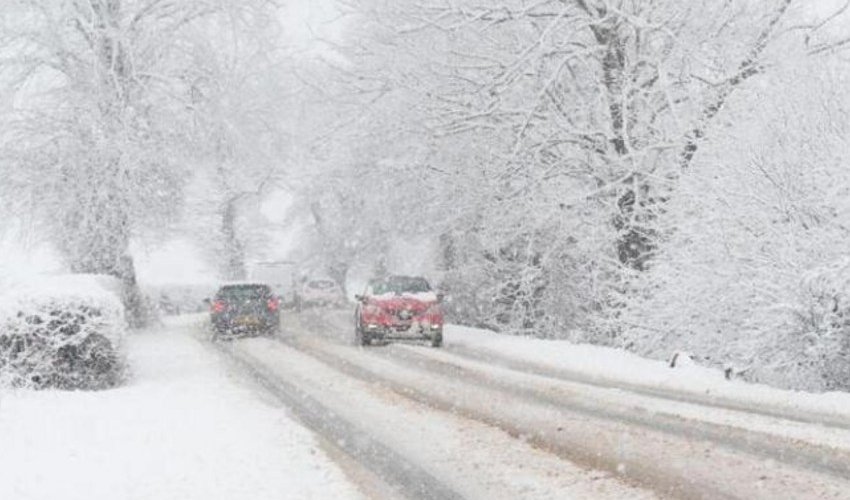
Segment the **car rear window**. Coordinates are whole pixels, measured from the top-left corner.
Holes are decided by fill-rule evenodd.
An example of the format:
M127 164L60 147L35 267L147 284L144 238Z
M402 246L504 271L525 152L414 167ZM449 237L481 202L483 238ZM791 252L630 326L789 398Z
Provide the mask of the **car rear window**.
M222 287L217 294L218 297L224 299L234 299L241 300L262 298L271 295L271 292L269 287L265 285L236 285Z
M380 295L390 293L400 294L405 293L420 293L432 291L430 285L424 278L412 277L391 277L386 279L373 282L371 286L373 294Z

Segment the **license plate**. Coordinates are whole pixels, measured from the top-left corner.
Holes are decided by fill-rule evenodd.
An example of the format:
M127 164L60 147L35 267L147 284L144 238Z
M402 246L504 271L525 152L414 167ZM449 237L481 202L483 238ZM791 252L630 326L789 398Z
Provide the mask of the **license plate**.
M255 326L259 324L259 320L255 317L249 316L243 316L236 319L237 324L244 326Z

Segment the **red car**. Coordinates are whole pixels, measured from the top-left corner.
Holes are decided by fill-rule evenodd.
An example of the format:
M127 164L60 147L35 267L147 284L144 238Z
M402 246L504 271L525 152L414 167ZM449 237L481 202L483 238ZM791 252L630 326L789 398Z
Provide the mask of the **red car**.
M364 293L356 296L358 303L355 315L355 330L356 342L360 345L369 345L372 340L427 340L434 347L441 347L443 338L443 314L440 304L442 297L433 291L425 278L405 276L390 276L370 281Z

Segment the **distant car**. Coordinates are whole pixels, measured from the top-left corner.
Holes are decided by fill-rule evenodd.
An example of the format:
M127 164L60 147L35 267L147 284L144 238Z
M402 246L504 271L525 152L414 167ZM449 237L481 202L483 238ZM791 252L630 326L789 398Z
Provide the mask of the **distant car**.
M254 334L274 334L279 330L280 322L280 301L267 284L243 283L222 285L210 302L210 317L214 336Z
M444 320L441 304L441 295L434 292L427 280L421 277L399 276L391 276L384 278L371 280L362 295L357 296L358 303L355 313L355 335L356 343L367 346L374 340L426 340L434 347L441 347L443 340L443 330Z
M300 308L305 306L328 305L341 305L346 301L341 287L334 281L330 279L319 278L305 281L297 292L296 301L296 306Z

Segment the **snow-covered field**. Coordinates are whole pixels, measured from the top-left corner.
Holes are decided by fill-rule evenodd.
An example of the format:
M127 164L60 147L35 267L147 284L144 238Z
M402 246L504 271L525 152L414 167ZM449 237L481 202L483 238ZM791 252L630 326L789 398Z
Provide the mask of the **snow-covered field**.
M127 339L132 380L123 388L100 392L0 392L0 500L115 500L119 499L160 500L230 500L359 498L357 490L324 453L312 434L287 416L287 411L256 395L232 378L222 363L189 335L175 334L174 329L138 333Z

